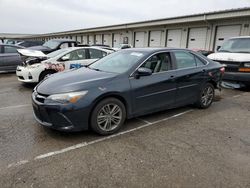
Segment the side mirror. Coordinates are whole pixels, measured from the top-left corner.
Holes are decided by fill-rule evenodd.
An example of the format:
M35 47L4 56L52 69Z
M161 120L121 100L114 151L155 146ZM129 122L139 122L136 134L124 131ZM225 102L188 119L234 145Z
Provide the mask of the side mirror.
M135 76L137 79L143 76L148 76L152 75L152 70L148 68L147 68L142 67L138 69Z
M69 59L69 57L67 56L63 56L61 59L61 61L68 61Z
M219 51L219 50L221 47L222 46L217 46L216 50Z

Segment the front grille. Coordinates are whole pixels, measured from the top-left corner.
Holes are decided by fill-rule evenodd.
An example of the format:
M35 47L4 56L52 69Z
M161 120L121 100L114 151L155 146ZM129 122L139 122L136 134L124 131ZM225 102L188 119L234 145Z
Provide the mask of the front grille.
M225 70L227 72L238 72L238 70L241 64L241 62L226 61L218 61L219 63L224 64L226 65Z
M19 79L24 80L24 77L22 76L18 76Z

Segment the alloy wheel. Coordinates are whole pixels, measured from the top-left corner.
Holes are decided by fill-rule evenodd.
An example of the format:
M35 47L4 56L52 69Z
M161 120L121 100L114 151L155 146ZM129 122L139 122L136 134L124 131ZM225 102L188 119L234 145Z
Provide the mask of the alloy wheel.
M106 105L102 107L98 114L97 119L97 123L100 129L101 129L104 131L111 131L117 128L121 122L122 118L122 109L116 104L106 104Z
M208 106L212 103L214 95L214 91L212 87L211 86L207 86L203 91L201 101L204 106Z

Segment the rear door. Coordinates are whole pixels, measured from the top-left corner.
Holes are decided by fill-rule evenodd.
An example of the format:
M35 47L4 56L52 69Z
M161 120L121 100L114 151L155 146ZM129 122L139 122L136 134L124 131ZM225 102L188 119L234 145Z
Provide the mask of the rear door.
M172 70L172 66L170 54L167 52L162 52L151 56L150 58L141 65L141 67L145 67L151 69L153 73L151 76L146 76L138 78L138 79L133 76L130 77L130 82L132 90L133 106L133 110L136 115L144 114L150 112L156 111L167 107L171 107L175 102L176 88L176 83L172 79L173 74L174 76L174 71Z
M204 65L205 67L206 62L197 56L193 54L188 51L183 51L179 50L177 51L173 51L173 55L175 58L175 65L176 71L175 78L177 85L176 105L180 105L189 104L196 101L202 84L203 84L204 80L205 70Z

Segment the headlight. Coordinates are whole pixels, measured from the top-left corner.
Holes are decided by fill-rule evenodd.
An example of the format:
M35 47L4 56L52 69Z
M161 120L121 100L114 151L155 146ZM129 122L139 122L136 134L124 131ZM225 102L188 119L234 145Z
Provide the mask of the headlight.
M50 96L46 98L45 103L60 103L62 104L75 103L80 99L85 96L88 92L89 91L83 91L79 92L75 92L60 94L50 95Z
M250 63L244 63L244 67L250 68Z

